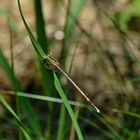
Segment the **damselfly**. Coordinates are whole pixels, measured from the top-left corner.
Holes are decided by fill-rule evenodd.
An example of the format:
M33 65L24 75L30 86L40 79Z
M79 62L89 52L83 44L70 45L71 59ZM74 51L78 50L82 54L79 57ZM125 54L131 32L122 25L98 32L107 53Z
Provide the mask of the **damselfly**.
M44 61L46 68L51 70L55 72L58 70L64 75L65 75L65 76L73 85L80 93L91 105L95 108L98 113L100 113L100 111L94 104L86 95L76 84L68 75L67 73L66 75L66 71L65 73L60 66L58 61L52 57L52 53L50 52L51 53L47 53L49 54L44 56Z

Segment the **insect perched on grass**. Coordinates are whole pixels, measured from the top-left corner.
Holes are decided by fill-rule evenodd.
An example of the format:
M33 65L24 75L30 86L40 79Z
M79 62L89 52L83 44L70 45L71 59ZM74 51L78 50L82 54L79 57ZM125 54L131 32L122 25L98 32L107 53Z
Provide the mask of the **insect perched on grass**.
M54 72L58 71L58 70L62 72L62 74L66 75L65 76L74 86L86 100L95 108L98 113L100 113L100 111L93 103L86 95L75 83L61 68L58 61L52 57L52 53L50 51L47 56L46 54L44 57L44 60L43 60L47 69L52 70Z

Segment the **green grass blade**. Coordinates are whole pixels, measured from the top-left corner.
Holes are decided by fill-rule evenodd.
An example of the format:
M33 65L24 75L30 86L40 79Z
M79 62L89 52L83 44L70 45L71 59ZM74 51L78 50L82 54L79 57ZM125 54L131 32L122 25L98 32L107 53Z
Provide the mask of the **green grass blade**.
M71 118L74 125L75 129L77 133L77 135L79 139L79 140L83 140L83 138L80 128L76 119L74 115L74 113L65 95L57 78L56 74L54 72L54 83L57 90L59 94L62 99L65 106Z
M16 0L18 1L19 10L23 21L26 29L27 31L31 41L35 49L41 57L43 60L43 58L45 55L44 50L43 52L42 48L32 33L29 28L26 22L22 13L20 2L20 0ZM45 84L49 85L50 81L48 80L52 79L52 78L51 74L47 74L50 72L45 73L43 69L43 73L42 71L43 75L44 73L43 78L45 82ZM45 86L45 90L49 92L50 91L50 87L49 86ZM40 31L38 34L38 37L41 33ZM44 42L46 37L46 36L42 37L44 38ZM40 28L39 26L38 28Z
M9 35L10 45L10 53L11 65L11 69L13 77L15 77L14 74L15 76L14 67L14 62L13 47L13 33L10 27L11 19L10 21L10 16L7 16L7 21L9 32L10 37ZM16 112L18 116L20 116L20 112L19 108L20 108L19 104L19 100L18 96L15 96L16 108ZM22 137L22 133L19 127L18 132L18 139L20 140L24 139ZM16 88L14 88L15 93L16 95Z
M37 121L35 116L36 116L30 104L26 99L22 99L22 100L20 99L21 106L22 106L26 114L27 118L29 121L35 133L36 135L37 133L37 137L40 138L42 137L41 130L39 129L39 125ZM13 87L14 90L19 91L20 91L21 88L20 85L14 76L10 67L8 63L6 58L4 56L0 48L0 66L4 71L10 82ZM32 116L32 119L29 117Z
M112 111L115 112L119 113L133 117L140 119L140 114L128 111L121 110L115 109Z
M44 94L48 96L52 96L51 95L53 84L53 76L52 72L51 72L42 65L41 66L42 76L43 80L43 84L45 93Z
M65 21L64 34L65 34L63 42L63 47L61 51L60 59L59 60L62 65L63 66L65 62L66 57L68 52L68 48L66 47L67 45L67 40L71 37L73 32L74 32L75 21L78 16L83 5L85 1L86 0L69 0L69 2L67 10L66 23Z
M41 46L40 46L45 53L49 52L48 51L48 42L45 32L45 26L43 16L42 9L41 0L34 0L34 5L36 20L36 28L38 39L38 41ZM52 84L53 80L53 75L50 73L49 73L48 69L46 72L46 69L41 65L42 74L45 92L46 93L48 94L46 95L50 95L51 91L51 87L53 86L49 86ZM32 36L31 40L36 48L38 47L32 39L33 38ZM32 34L31 31L30 34Z
M17 0L18 4L18 6L20 13L22 19L27 31L31 41L33 45L35 50L36 50L39 55L39 57L40 55L42 59L45 55L45 54L37 40L36 40L34 36L30 30L25 20L21 9L20 0Z
M112 133L110 133L116 137L116 139L120 139L121 136L119 134L109 123L104 119L106 118L102 118L100 117L96 114L95 113L96 118L109 129ZM102 113L102 115L103 115L103 114Z
M34 0L34 9L35 13L36 25L37 39L39 43L40 44L42 49L45 53L45 55L48 51L48 42L45 31L45 27L43 15L42 10L42 0ZM42 64L41 66L41 70L43 82L44 92L45 90L45 95L49 95L50 97L51 93L53 84L53 75L48 73L50 72L49 71L45 69L45 68ZM48 106L49 108L47 112L48 116L47 114L47 120L46 121L47 123L45 135L46 139L50 139L51 129L52 124L53 114L54 109L53 108L54 104L52 102L48 102Z
M101 117L97 114L90 109L92 108L87 108L95 117L96 115L96 117L102 124L102 125L106 126L106 127L111 133L112 137L115 137L116 139L120 139L121 137L118 132L114 129L115 128L111 126L109 122L110 121L106 121L108 120L104 118L106 117L102 112L103 117ZM115 122L113 119L113 124ZM100 115L101 115L101 114L100 113Z
M80 11L82 6L83 6L83 5L85 1L86 0L70 0L70 4L69 5L67 19L65 27L65 33L66 37L70 37L69 36L72 32L74 28L75 22L75 20L79 14Z
M81 117L80 117L82 120L83 121L90 125L99 131L104 135L107 137L113 139L111 140L116 140L116 138L112 133L108 132L101 127L97 124L95 122L91 121L88 119Z
M26 30L27 31L31 41L34 47L34 48L42 59L44 58L45 54L43 50L42 49L42 48L32 33L29 28L25 20L21 9L20 0L17 0L20 13L22 19L25 26ZM36 125L35 124L35 126L36 126Z
M26 98L31 99L35 99L43 101L47 101L57 103L63 103L62 99L54 97L40 95L36 93L33 94L32 92L32 94L30 93L18 91L16 91L16 95L15 92L14 91L4 90L0 90L0 94L5 95L14 95L15 97L15 95L17 96ZM69 100L69 104L74 105L72 106L86 107L86 105L79 102L74 102L76 101Z
M3 54L1 48L0 51L0 66L4 71L8 78L13 87L13 89L18 89L16 90L20 89L20 85L19 84L16 80L13 74L11 69L7 60Z
M36 116L36 115L33 108L29 103L30 102L25 101L27 102L24 102L24 111L26 108L26 112L27 118L29 122L32 127L34 132L37 137L38 140L44 140L44 138L43 138L39 123L38 122ZM23 101L23 98L22 99Z
M64 133L65 119L66 115L64 114L66 114L66 110L64 105L62 103L61 108L59 120L58 127L59 125L57 132L57 136L56 140L60 140L64 139L64 134L66 133Z
M42 65L40 66L41 70L43 82L44 93L46 96L53 96L54 94L52 95L53 83L53 74L47 69ZM47 102L48 106L49 110L48 108L47 114L50 114L48 115L47 115L46 126L45 133L45 137L46 139L50 139L51 137L51 131L53 119L54 106L53 102Z
M10 106L8 104L2 96L0 96L0 100L4 106L14 117L20 126L20 128L27 140L32 140L30 135L29 134L29 133L27 129L21 121L20 119Z
M38 39L38 41L41 46L42 50L46 53L48 52L48 42L45 31L45 27L43 15L42 10L42 5L41 1L43 0L34 0L34 6L35 14L36 24L36 28Z
M45 53L45 55L48 51L48 42L47 37L45 31L45 27L43 15L42 10L42 5L41 0L34 0L34 7L35 13L36 25L36 29L38 41L41 46L42 49ZM42 79L43 77L44 90L46 95L50 95L51 93L51 91L53 83L53 76L50 72L49 74L49 71L45 69L45 67L41 65ZM48 103L49 107L50 108L51 108L52 104Z

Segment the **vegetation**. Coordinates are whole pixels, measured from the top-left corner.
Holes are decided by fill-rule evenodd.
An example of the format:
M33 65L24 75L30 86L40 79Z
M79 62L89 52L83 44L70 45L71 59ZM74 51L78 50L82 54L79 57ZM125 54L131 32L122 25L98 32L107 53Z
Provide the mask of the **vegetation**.
M136 140L140 139L140 135L139 131L140 121L139 107L140 103L139 96L139 84L140 80L139 67L140 51L139 53L140 15L140 4L139 0L132 0L125 3L121 3L117 1L111 4L108 2L93 0L84 1L86 0L52 1L35 0L25 2L27 7L24 7L22 1L17 0L17 5L18 9L16 11L20 16L17 21L10 8L13 6L5 7L0 6L0 13L4 21L8 34L5 38L6 42L10 42L4 46L3 40L0 41L1 46L0 51L0 103L0 140L10 140L14 139L21 140L25 139L30 140L72 140L76 139L83 140ZM29 15L24 14L26 9L30 8ZM28 35L31 43L25 40ZM16 52L20 52L20 56L15 56ZM45 8L48 8L48 14L45 13ZM34 24L35 30L31 24L32 19ZM21 24L23 24L24 30L20 29ZM23 52L22 46L27 47ZM5 50L8 50L9 54L5 53ZM25 65L20 65L20 63L25 63ZM4 24L0 22L0 26ZM52 58L56 55L58 57ZM20 61L17 61L18 57Z

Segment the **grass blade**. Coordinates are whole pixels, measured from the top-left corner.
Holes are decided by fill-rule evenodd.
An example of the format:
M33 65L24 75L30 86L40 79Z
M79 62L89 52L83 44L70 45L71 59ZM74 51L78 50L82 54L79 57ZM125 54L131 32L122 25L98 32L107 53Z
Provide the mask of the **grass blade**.
M15 78L13 74L11 69L7 60L3 54L1 48L0 50L0 66L4 71L8 78L13 87L13 89L20 89L20 86L18 82L17 83L17 79L16 81Z
M38 138L38 139L42 137L41 130L39 129L39 125L37 121L35 116L36 116L29 102L25 99L18 99L21 101L19 101L24 110L26 114L27 118L29 121L34 131ZM18 91L22 90L21 89L20 85L14 76L10 67L7 61L0 48L0 66L4 71L10 82L13 87L14 90ZM30 117L31 115L32 117L32 118Z
M45 54L37 40L36 40L34 36L30 30L25 20L21 9L20 0L17 0L20 13L22 19L27 31L31 41L34 47L34 48L37 52L39 56L41 56L42 59L45 55Z
M66 21L65 30L65 36L68 37L69 37L69 36L73 30L75 28L73 28L75 24L75 20L79 14L80 10L83 5L85 1L86 0L70 0L69 4L68 13Z
M116 140L116 138L113 134L112 136L112 133L108 132L101 127L97 124L92 121L91 121L88 119L81 117L80 117L83 121L90 125L99 131L104 135L107 137L113 139L111 140Z
M73 112L71 107L63 91L59 82L55 73L54 74L54 83L57 90L59 94L62 99L64 104L65 104L65 106L72 120L77 133L77 135L79 139L79 140L83 140L83 138L80 128L76 119L74 115L74 112Z
M45 31L45 27L43 15L42 10L42 0L34 0L34 9L35 13L36 25L37 39L39 43L40 44L42 49L45 53L45 55L48 51L48 41ZM44 92L45 90L45 95L49 95L50 96L51 94L53 82L53 75L48 73L50 72L49 71L45 69L43 65L41 65L41 70L43 82ZM53 105L52 102L48 102L48 106L49 108L47 114L50 114L48 115L47 116L47 121L46 121L47 123L45 135L46 139L50 139L51 130L53 115L53 109L54 111L53 107L54 103Z
M14 117L20 126L20 128L27 140L32 140L30 135L29 134L29 133L27 129L21 121L20 119L10 106L8 104L2 96L0 96L0 100L4 106Z
M128 111L121 110L115 109L112 111L119 113L133 117L140 119L140 114Z
M15 96L15 95L17 96L26 98L31 99L35 99L43 101L47 101L57 103L63 103L62 99L54 97L40 95L36 94L37 93L32 94L19 91L16 91L16 94L15 93L14 91L4 90L0 90L0 94L5 95L11 95ZM74 105L72 106L86 107L86 105L79 102L74 102L76 101L69 100L69 104Z
M66 47L67 45L67 39L71 37L69 36L71 36L73 31L74 31L75 20L78 16L80 12L81 8L83 5L85 1L86 0L69 0L67 11L66 20L64 30L64 35L65 35L64 37L63 44L61 52L60 58L59 60L62 65L62 67L65 63L66 58L68 51L68 47Z
M34 6L36 21L36 28L38 39L38 41L41 46L42 50L46 53L48 52L48 42L45 31L45 26L43 16L42 9L41 0L34 0Z
M57 136L56 140L60 140L64 139L64 129L65 123L66 111L65 107L62 103L61 108L59 120L58 127L59 125L57 132Z
M43 47L41 46L40 45L34 36L30 30L25 20L21 9L20 0L17 0L20 13L22 19L24 23L25 27L27 31L31 41L34 47L34 48L42 59L44 58L45 54L43 50ZM47 88L48 89L49 86L45 86L47 85L49 85L48 79L49 80L47 77L50 77L50 79L52 79L50 74L49 76L48 72L46 72L43 70L43 66L42 69L43 79L45 82L44 81L45 85L44 87L45 87L45 92ZM42 29L42 30L38 30L38 35L39 37L41 33L42 35L42 31L45 33L45 32L43 28ZM43 43L45 41L46 43L46 37L44 33L43 39ZM41 28L39 27L41 26L37 25L38 27L36 28ZM41 42L41 45L48 45L46 44L42 44ZM48 91L50 94L50 87ZM44 50L46 50L45 47ZM43 25L43 20L42 23ZM48 46L43 46L46 47ZM41 39L40 41L42 41ZM38 15L37 16L38 18Z

